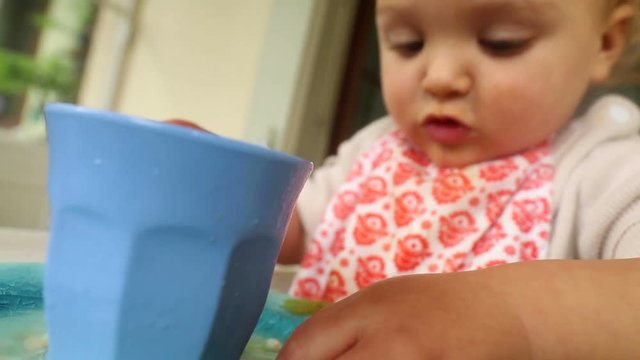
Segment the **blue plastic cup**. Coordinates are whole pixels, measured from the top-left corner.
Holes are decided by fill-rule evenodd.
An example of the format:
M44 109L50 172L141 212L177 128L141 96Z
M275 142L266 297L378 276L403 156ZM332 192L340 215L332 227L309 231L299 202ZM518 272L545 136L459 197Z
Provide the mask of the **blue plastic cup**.
M44 288L46 319L49 332L48 360L235 359L240 356L263 308L280 245L296 199L312 168L309 162L275 151L199 131L113 113L64 104L50 104L45 108L49 145L49 190L52 218L50 241Z

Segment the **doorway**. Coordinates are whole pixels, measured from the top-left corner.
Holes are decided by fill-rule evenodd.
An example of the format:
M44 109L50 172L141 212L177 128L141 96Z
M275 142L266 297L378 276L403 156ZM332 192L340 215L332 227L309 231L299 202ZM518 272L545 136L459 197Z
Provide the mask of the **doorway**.
M339 96L336 106L328 148L328 155L335 154L339 145L369 123L385 115L386 111L383 100L381 87L379 57L375 24L375 1L367 0L359 0L358 8L355 19L343 78Z

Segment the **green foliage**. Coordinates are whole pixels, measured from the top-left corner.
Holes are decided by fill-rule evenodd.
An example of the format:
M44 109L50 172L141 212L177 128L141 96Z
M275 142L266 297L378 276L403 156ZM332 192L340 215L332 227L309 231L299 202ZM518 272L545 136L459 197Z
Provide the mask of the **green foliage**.
M60 58L50 58L37 60L29 55L5 49L0 49L0 92L8 95L21 94L29 88L35 88L45 92L54 92L60 94L67 94L72 93L77 80L77 76L74 71L73 64Z

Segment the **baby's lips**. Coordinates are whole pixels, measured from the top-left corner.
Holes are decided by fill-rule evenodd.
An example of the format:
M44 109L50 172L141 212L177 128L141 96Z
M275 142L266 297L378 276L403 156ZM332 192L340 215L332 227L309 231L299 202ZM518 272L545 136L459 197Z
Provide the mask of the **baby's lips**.
M194 129L212 134L214 134L213 133L188 120L180 119L175 118L177 119L168 119L163 122L183 127L188 128Z

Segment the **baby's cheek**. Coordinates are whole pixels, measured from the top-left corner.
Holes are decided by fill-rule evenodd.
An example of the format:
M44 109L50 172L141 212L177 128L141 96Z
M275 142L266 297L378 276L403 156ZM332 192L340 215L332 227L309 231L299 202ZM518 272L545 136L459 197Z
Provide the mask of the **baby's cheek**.
M485 105L491 110L490 116L494 116L502 118L513 119L514 116L521 117L532 111L536 113L544 113L549 104L549 93L541 86L537 82L527 78L511 78L494 82L490 88L486 92L487 96L483 97Z
M492 88L490 98L485 99L491 111L483 114L485 118L492 119L489 131L497 137L494 137L510 151L518 151L523 148L535 145L547 139L567 122L571 117L567 112L566 100L560 95L551 93L541 80L520 78L495 84Z
M416 76L411 69L399 68L392 63L383 68L382 78L383 94L387 110L395 116L400 116L409 111L409 107L416 100L416 96L420 89L416 88Z
M388 77L383 84L383 91L384 97L388 107L393 108L402 108L402 103L406 101L406 87L401 80L401 78L395 77Z

